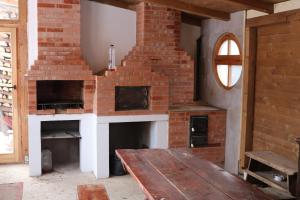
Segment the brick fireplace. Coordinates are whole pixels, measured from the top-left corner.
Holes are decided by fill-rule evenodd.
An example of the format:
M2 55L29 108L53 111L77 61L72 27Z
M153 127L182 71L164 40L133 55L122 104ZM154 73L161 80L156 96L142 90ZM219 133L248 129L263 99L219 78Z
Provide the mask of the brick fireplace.
M26 76L28 83L29 114L28 119L30 175L34 176L41 175L41 124L48 121L79 121L79 150L80 170L85 171L93 171L97 178L105 178L109 176L110 128L117 124L129 123L127 124L141 123L147 125L148 148L188 147L189 130L187 117L183 118L178 117L172 110L174 106L180 107L185 106L198 106L193 100L194 92L194 63L191 57L179 47L181 16L180 12L153 4L142 2L137 5L137 38L136 45L122 61L122 65L114 71L103 70L101 74L93 75L89 67L81 57L80 46L80 0L38 0L38 40L39 53L37 61L29 70ZM216 141L223 147L225 134L221 126L209 126L208 135L209 142ZM202 109L206 111L200 112L209 115L209 124L215 124L210 120L220 113L215 110ZM180 133L176 129L178 123L182 124ZM211 150L205 149L205 154ZM221 114L219 119L226 115Z
M80 1L76 0L61 1L51 0L38 0L38 58L28 72L26 76L28 83L28 91L29 113L32 114L78 113L93 113L93 105L94 83L94 77L90 68L82 58L81 56L80 43ZM61 105L57 107L53 106L48 107L38 106L38 100L41 95L37 89L42 80L44 88L48 88L48 99L43 98L43 103L51 103L51 102L64 104L68 101L72 102L72 98L61 101L61 98L54 99L55 94L60 93L70 97L75 96L77 91L67 88L71 81L82 81L82 94L81 102L83 106L72 108L61 109ZM60 84L60 87L50 87L54 84ZM73 82L73 86L77 85Z

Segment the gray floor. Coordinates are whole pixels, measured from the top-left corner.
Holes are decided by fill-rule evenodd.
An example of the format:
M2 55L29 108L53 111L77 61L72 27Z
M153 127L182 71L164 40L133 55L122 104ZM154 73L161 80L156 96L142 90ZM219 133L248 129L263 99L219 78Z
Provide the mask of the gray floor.
M28 165L0 165L0 183L4 183L23 182L24 184L23 196L23 200L77 200L77 193L76 189L77 185L84 184L88 184L103 183L105 186L111 200L122 200L126 199L131 200L141 200L145 199L143 194L141 190L135 181L129 175L118 177L113 177L108 179L96 180L92 173L81 173L77 166L72 165L59 168L56 169L56 171L39 177L28 177Z

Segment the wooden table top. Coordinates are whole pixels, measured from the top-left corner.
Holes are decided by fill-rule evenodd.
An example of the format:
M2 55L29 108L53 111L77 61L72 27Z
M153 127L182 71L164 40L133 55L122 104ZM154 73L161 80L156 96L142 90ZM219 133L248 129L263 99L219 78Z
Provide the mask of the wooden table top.
M155 149L127 150L123 149L121 150L116 150L116 153L128 171L139 183L146 196L150 200L239 200L243 199L252 200L257 200L272 199L258 189L238 177L227 172L223 169L208 161L197 158L187 149L173 149L161 150Z

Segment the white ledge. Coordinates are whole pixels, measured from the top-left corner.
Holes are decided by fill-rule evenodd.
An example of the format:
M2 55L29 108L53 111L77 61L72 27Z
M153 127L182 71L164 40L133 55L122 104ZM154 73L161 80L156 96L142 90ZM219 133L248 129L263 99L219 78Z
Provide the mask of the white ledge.
M98 116L97 119L97 123L100 124L112 123L127 122L140 122L159 121L168 121L169 119L169 115L167 114L157 114L155 115L133 115L113 116Z

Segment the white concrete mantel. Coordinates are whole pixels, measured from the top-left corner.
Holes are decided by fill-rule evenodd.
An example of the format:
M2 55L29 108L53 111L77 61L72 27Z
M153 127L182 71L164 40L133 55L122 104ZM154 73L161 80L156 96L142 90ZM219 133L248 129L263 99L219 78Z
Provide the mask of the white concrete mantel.
M109 124L112 123L137 122L151 122L150 129L150 141L149 148L168 148L168 135L169 130L168 123L169 118L168 114L154 115L137 115L115 116L97 116L92 113L88 114L67 114L45 115L29 115L28 118L29 152L29 176L39 176L42 174L41 161L41 121L48 121L80 120L80 132L81 136L80 143L80 169L84 172L93 172L97 178L109 178Z

